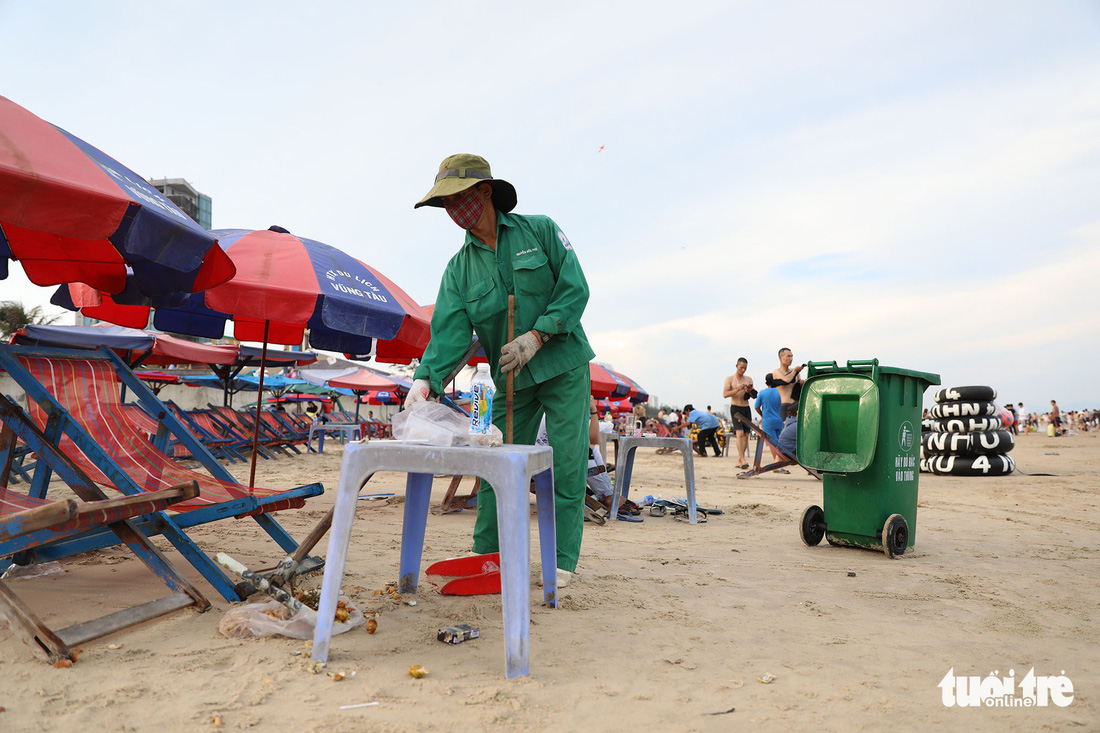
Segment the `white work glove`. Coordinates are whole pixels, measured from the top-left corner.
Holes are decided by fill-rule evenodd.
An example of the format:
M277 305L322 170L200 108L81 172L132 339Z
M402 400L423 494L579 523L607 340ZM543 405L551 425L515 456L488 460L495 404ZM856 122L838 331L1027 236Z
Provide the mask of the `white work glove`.
M502 371L506 373L519 370L530 360L542 345L541 340L533 330L526 332L502 347L499 365Z
M416 379L413 383L406 397L403 405L404 409L408 409L418 402L424 402L435 399L432 395L429 381L424 379Z

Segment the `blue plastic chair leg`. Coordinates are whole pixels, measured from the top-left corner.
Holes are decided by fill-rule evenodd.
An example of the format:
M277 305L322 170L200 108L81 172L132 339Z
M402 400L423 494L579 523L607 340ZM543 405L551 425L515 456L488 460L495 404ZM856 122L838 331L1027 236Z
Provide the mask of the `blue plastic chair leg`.
M637 446L631 446L626 449L617 467L618 474L613 493L612 506L610 516L613 521L617 517L620 503L628 498L629 487L635 453Z
M534 477L538 515L538 524L544 595L544 602L552 608L557 608L556 583L556 533L554 493L552 469L539 473Z
M516 462L502 481L493 481L497 504L498 532L501 563L502 605L506 663L505 675L508 679L529 674L530 539L529 479L523 466ZM556 557L550 564L556 577Z
M350 536L355 517L356 504L358 500L358 490L338 490L335 502L333 522L329 532L329 541L326 556L326 567L322 583L322 589L318 611L318 619L313 641L312 658L322 662L327 662L339 590L344 574L350 542ZM341 488L348 481L359 480L358 475L354 478L342 471L341 476ZM364 484L370 477L369 473L363 480Z
M685 486L687 495L689 524L697 524L697 511L693 462L693 457L690 450L682 451L685 475Z
M416 593L420 567L423 551L433 474L410 473L408 474L404 510L398 589L400 593Z

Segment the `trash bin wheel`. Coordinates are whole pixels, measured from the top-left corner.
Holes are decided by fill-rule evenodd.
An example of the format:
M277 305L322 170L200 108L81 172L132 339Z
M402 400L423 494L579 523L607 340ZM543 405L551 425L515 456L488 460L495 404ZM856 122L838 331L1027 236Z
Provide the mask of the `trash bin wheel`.
M802 516L800 526L800 535L803 542L808 546L817 546L826 534L826 525L822 508L816 505L812 505L805 510Z
M901 514L892 514L885 522L881 537L884 552L891 558L902 555L908 546L909 532L907 522Z

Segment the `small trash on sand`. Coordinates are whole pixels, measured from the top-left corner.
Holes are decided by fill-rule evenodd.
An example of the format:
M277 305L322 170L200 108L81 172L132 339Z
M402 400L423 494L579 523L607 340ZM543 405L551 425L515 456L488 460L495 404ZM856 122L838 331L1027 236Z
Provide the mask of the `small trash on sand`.
M855 577L858 575L854 572L848 572L847 575L847 577Z
M213 728L220 728L222 724L221 716L215 716L212 721Z
M377 621L373 618L368 619L366 626L366 630L368 634L374 634L377 629Z
M446 627L438 629L437 636L437 640L450 644L458 644L468 640L476 639L480 637L480 629L466 624L461 624L453 626Z
M769 673L764 673L759 679L760 683L769 684L776 680L777 678L776 676Z
M59 669L73 667L73 662L69 659L60 659L55 662L53 666Z
M1047 452L1043 455L1050 456L1058 456L1061 454L1058 452Z
M713 716L718 715L722 715L731 713L735 711L735 708L732 707L727 710L705 713L705 715L711 715Z
M345 710L354 709L372 706L378 706L380 703L376 701L364 703L340 706L339 710Z
M13 564L0 576L0 580L7 580L26 579L63 574L65 571L62 567L59 562L52 561L50 562L33 564L29 565L19 565Z
M334 682L338 682L344 680L346 676L345 672L339 671L341 672L336 672L330 675Z
M116 650L121 649L122 645L121 644L113 643L114 644L110 644L106 647L110 650Z
M423 666L419 665L413 665L406 671L410 676L416 679L420 679L426 676L428 672Z

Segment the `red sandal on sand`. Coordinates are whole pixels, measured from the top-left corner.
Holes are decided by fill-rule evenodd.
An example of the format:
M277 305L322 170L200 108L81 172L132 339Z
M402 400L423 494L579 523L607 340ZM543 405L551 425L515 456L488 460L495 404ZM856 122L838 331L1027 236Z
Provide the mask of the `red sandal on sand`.
M500 559L499 553L491 553L450 559L437 562L428 567L425 574L432 575L455 577L440 588L439 593L447 595L501 594Z

